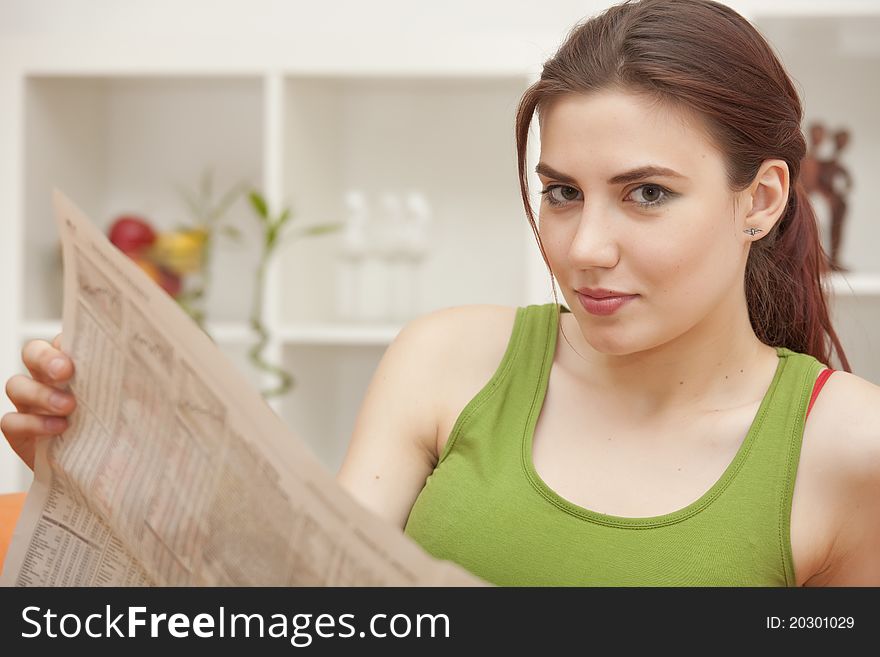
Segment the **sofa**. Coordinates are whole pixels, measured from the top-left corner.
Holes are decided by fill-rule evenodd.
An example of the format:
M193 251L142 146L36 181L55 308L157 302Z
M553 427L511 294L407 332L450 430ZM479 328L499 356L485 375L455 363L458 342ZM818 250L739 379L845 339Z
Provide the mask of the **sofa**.
M26 493L17 493L0 495L0 566L4 563L6 554L11 540L14 529L22 509L26 495Z

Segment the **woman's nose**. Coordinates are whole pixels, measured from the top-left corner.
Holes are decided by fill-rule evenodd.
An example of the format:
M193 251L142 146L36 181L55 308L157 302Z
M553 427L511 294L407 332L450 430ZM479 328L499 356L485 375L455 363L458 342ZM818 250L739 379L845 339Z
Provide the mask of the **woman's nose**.
M584 204L582 213L576 230L573 236L568 252L570 263L574 266L581 268L596 267L610 268L616 264L619 258L619 249L613 223L613 218L608 210L595 206Z

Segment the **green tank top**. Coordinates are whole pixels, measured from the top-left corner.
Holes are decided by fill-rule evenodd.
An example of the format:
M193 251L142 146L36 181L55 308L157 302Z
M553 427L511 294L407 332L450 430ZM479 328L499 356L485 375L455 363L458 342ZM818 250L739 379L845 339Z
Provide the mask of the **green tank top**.
M538 475L532 461L532 436L544 400L555 351L560 306L553 304L518 307L510 341L497 371L460 413L436 465L412 508L403 531L436 557L456 562L491 584L519 586L792 586L796 583L790 541L790 511L806 413L814 380L825 366L814 357L777 346L778 367L743 443L721 477L696 501L674 512L654 517L625 517L603 514L573 504L554 492Z

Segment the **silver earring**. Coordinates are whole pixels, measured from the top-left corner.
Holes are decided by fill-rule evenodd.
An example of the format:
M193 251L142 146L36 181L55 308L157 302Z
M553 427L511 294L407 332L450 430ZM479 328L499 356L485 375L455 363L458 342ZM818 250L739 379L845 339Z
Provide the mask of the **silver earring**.
M763 232L763 230L761 229L753 228L749 228L744 230L744 232L748 233L752 236L759 232Z

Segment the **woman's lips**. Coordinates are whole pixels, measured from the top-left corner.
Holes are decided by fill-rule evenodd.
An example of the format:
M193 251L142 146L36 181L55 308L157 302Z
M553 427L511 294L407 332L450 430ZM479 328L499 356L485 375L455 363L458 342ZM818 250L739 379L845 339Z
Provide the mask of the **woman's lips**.
M591 314L595 315L604 316L611 315L630 301L639 296L635 295L612 296L599 299L591 297L580 292L576 292L578 299L585 310Z

